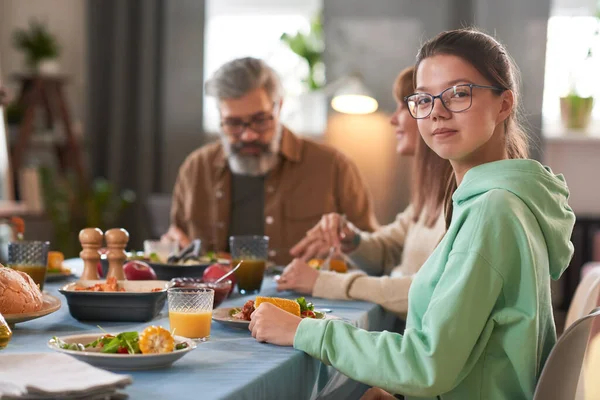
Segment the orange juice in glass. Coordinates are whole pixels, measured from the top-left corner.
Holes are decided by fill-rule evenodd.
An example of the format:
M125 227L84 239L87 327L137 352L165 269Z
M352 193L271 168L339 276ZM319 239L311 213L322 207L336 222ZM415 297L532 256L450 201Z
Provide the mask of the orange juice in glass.
M21 241L8 242L8 259L7 266L11 268L28 274L39 287L41 291L43 288L47 270L47 259L50 243L46 241L26 241Z
M170 328L174 334L188 338L201 341L209 340L211 324L214 294L214 290L207 288L183 288L172 288L168 289L168 303Z
M243 295L256 294L260 292L266 267L268 253L269 237L265 236L230 236L230 249L232 257L232 265L236 265L241 261L243 261L242 265L234 273L237 279L237 284L239 292Z

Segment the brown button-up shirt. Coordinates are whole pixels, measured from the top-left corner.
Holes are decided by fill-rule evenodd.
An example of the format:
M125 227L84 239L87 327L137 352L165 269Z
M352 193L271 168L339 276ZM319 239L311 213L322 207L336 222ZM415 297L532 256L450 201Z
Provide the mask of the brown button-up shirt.
M269 259L282 266L292 260L289 251L320 219L323 214L334 212L345 214L349 220L362 230L372 231L378 226L373 211L372 202L366 186L355 164L340 152L330 147L297 137L284 127L280 150L281 160L265 178L264 197L265 234L270 237ZM201 238L203 250L225 251L228 247L228 229L230 225L231 197L231 175L221 142L217 141L194 151L181 166L174 189L171 216L171 223L181 229L192 239Z

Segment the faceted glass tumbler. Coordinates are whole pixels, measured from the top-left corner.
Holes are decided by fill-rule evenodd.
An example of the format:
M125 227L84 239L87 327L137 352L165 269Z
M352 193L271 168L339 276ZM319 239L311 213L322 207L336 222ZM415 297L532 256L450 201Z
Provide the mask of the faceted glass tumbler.
M232 236L230 239L230 248L232 259L232 266L236 266L240 261L242 264L234 273L236 277L239 292L244 295L259 293L262 285L268 254L269 237L265 236Z
M27 273L40 288L43 289L47 268L47 259L50 243L46 241L16 241L8 243L8 267Z
M214 297L214 290L207 288L179 287L174 287L167 290L170 327L174 334L185 337L202 341L208 340L210 336L210 332Z

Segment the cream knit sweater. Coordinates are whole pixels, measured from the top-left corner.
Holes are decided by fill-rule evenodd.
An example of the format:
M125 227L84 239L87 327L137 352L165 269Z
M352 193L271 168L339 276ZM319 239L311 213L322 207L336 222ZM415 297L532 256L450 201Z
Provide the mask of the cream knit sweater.
M313 291L313 296L332 299L352 299L368 301L378 304L404 318L408 307L408 293L413 276L421 267L438 244L445 232L445 221L442 213L433 227L426 227L422 215L417 222L413 222L413 209L410 205L406 210L397 216L394 222L379 229L373 233L362 232L359 247L348 256L362 271L343 274L321 270Z

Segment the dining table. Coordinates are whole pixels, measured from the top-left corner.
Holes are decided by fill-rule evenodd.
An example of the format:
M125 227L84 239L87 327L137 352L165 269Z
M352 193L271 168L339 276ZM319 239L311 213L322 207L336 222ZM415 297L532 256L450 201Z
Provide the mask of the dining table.
M210 339L198 344L196 348L167 368L159 369L127 371L113 371L131 376L134 382L123 390L131 399L298 399L359 399L369 386L348 378L333 368L291 347L282 347L256 341L247 329L235 329L212 320ZM62 304L60 310L40 318L16 324L13 330L13 337L3 353L34 353L55 351L48 346L48 341L53 337L97 332L100 336L102 332L99 327L108 332L139 331L150 325L169 327L167 304L156 318L144 323L135 322L79 321L71 317L66 300L58 290L67 283L77 280L77 272L82 270L82 260L74 259L66 262L76 273L68 279L56 282L46 282L43 290L60 299ZM330 318L340 319L357 327L374 331L395 330L398 326L398 317L378 305L362 301L348 301L306 297L308 301L314 302L315 309L327 310ZM265 276L259 295L295 299L301 295L290 292L277 292L273 276ZM234 293L218 307L240 307L255 295L245 296Z

